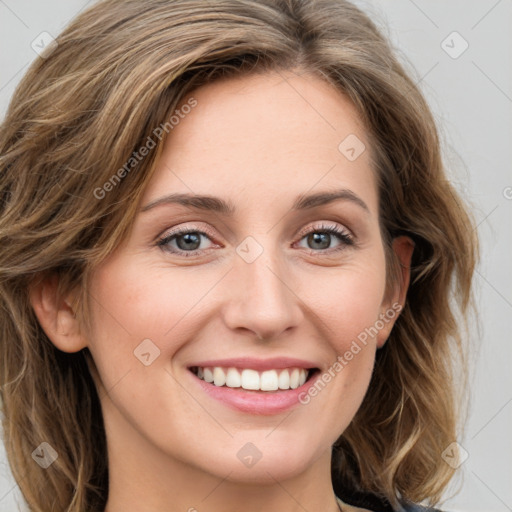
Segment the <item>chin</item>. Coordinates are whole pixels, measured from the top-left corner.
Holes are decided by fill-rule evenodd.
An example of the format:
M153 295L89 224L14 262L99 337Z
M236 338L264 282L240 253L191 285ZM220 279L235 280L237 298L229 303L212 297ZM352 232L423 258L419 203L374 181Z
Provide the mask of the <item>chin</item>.
M211 473L213 468L215 474L222 478L229 474L228 480L251 484L275 484L276 480L280 481L292 478L304 472L312 465L322 452L321 447L316 451L307 446L307 437L299 443L285 443L278 444L274 442L261 440L261 441L254 440L255 436L245 435L236 437L236 442L232 439L216 453L211 453L208 459L214 462L212 466L203 469ZM268 431L259 437L268 436Z

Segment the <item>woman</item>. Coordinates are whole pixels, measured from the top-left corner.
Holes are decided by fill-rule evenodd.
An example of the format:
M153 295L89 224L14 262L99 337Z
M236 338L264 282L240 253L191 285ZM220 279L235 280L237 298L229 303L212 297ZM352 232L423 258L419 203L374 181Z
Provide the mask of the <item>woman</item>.
M12 471L31 510L47 511L280 510L365 511L421 510L414 502L436 507L454 471L441 456L459 434L459 387L454 381L453 356L463 354L463 336L456 316L467 311L476 256L473 222L444 173L435 124L424 99L372 22L358 9L344 0L277 0L165 1L104 0L77 17L31 68L18 87L0 131L1 248L0 252L2 388L5 443Z

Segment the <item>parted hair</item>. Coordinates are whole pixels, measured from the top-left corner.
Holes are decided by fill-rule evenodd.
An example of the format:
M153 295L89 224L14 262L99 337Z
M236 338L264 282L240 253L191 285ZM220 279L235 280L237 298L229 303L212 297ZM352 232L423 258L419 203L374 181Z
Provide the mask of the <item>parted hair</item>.
M388 283L397 278L391 243L395 236L407 234L415 243L406 302L385 346L377 352L372 380L359 411L333 447L332 484L343 499L345 493L371 493L397 504L397 498L438 504L454 471L440 455L460 434L466 356L467 322L472 302L472 278L478 251L472 215L447 177L436 122L420 90L382 31L358 8L344 0L102 0L80 14L33 63L15 91L0 129L0 393L5 447L12 472L31 511L103 511L108 493L108 465L104 427L98 394L91 375L95 365L88 350L68 354L55 348L39 324L29 299L29 289L38 279L57 275L61 292L79 290L75 306L85 331L88 324L88 285L91 272L127 235L166 138L173 132L166 129L154 148L99 199L99 192L151 136L155 128L169 122L178 105L200 86L216 80L252 73L295 71L309 73L331 83L355 105L370 140L373 167L378 180L381 229L387 257ZM55 449L59 457L44 471L30 457L43 440Z

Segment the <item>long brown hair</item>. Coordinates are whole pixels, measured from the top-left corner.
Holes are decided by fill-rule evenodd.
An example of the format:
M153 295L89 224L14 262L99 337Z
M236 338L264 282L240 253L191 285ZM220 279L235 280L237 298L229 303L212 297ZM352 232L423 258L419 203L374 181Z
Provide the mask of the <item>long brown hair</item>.
M41 328L29 303L28 290L34 279L56 274L62 291L80 289L77 306L86 327L88 277L98 263L118 245L130 228L143 190L151 177L169 130L165 131L154 149L100 199L98 192L147 140L155 128L169 121L178 104L199 86L220 78L255 72L304 70L328 81L354 103L371 139L374 165L379 181L381 226L388 253L389 280L392 276L391 239L405 233L416 242L406 304L384 347L378 351L374 374L360 410L334 447L332 472L334 489L376 493L396 504L397 497L436 504L455 470L441 460L441 453L459 434L459 385L454 380L454 365L464 361L463 320L468 311L477 247L472 219L445 174L435 122L422 95L372 21L346 0L146 0L103 0L78 16L57 38L56 44L34 62L15 91L0 132L0 378L5 444L11 470L32 511L103 511L108 493L108 470L105 435L99 399L89 370L95 366L87 349L71 355L57 350ZM58 459L44 471L29 456L41 442L47 442L58 452Z

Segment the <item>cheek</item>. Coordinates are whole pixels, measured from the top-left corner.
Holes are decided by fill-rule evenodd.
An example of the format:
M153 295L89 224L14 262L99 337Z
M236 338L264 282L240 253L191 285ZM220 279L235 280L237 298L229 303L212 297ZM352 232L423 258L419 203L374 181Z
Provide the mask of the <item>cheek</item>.
M106 387L112 386L130 371L133 377L146 367L144 363L150 363L153 368L159 366L162 361L167 360L179 347L173 332L181 328L192 303L199 300L200 290L185 286L175 279L171 283L162 272L152 272L151 269L122 258L111 258L95 270L90 288L91 332L89 347Z
M154 268L134 259L111 260L96 270L90 287L92 318L93 334L91 342L99 347L107 338L109 346L119 348L129 352L133 351L142 340L149 338L163 351L168 353L173 352L172 340L176 338L172 333L183 332L194 313L193 309L200 303L201 299L215 284L215 276L200 275L200 279L187 269L174 270L167 268Z
M90 350L101 378L101 385L106 389L130 388L130 400L138 391L142 393L163 383L158 376L164 375L165 385L169 363L180 349L196 335L208 294L218 283L220 275L210 270L200 271L191 267L175 269L168 266L156 265L141 258L122 257L112 257L96 269L92 277L90 289L91 335L88 341ZM142 402L147 403L147 397L141 396ZM157 397L152 391L150 396ZM122 381L122 386L116 386Z
M374 365L380 314L385 287L384 255L376 250L367 261L355 260L337 269L327 272L325 268L317 270L302 281L304 285L299 295L306 299L317 319L316 325L322 329L322 333L331 350L329 367L322 374L316 390L309 396L304 397L305 401L315 401L317 394L325 397L323 389L328 389L330 407L337 412L329 417L325 415L325 420L330 423L324 428L339 431L338 421L343 420L342 429L346 428L362 402L370 381ZM312 407L321 406L321 399ZM318 408L317 417L321 416L322 411Z
M381 310L385 287L385 278L383 266L377 264L371 265L353 265L341 268L330 274L319 273L309 284L309 301L312 305L316 314L322 321L324 328L324 334L339 355L349 349L353 340L364 339L366 332L368 345L375 341L375 332L372 328L378 320ZM303 296L307 296L304 288Z

